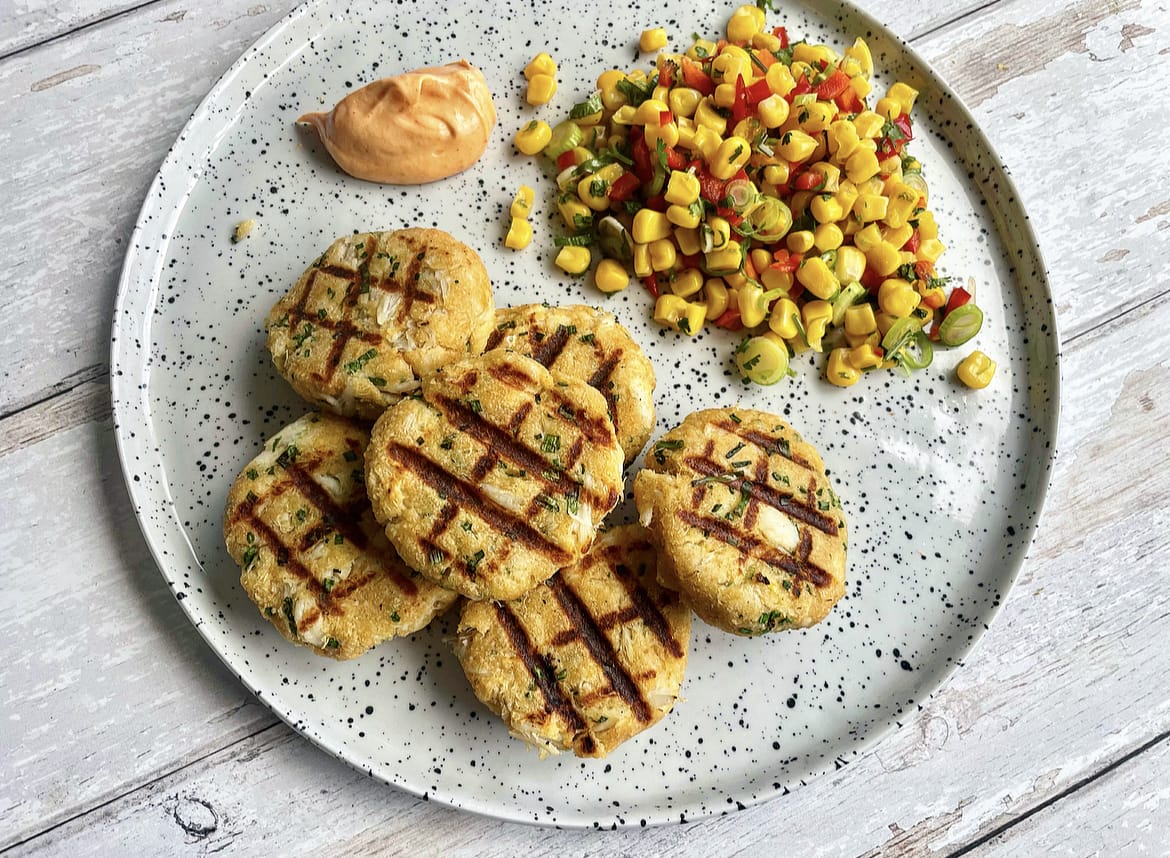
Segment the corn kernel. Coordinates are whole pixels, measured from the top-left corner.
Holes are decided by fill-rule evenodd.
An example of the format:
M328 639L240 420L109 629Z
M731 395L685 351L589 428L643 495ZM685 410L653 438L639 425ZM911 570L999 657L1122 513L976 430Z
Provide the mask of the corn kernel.
M750 281L742 271L737 271L728 273L722 275L723 279L730 290L737 295L740 289Z
M746 165L751 156L751 145L747 140L733 135L722 142L716 151L715 155L709 162L708 168L712 175L721 180L728 180Z
M730 224L726 219L716 216L711 216L705 222L704 229L700 229L700 236L709 235L711 248L717 250L726 246L730 239L731 228Z
M688 302L685 314L677 323L677 329L690 336L698 335L707 317L707 308L704 302Z
M669 91L667 102L672 113L677 117L693 117L703 95L697 90L682 86L673 88Z
M666 215L644 207L638 211L634 218L632 226L632 235L635 242L646 244L656 240L668 238L671 234L672 226Z
M845 338L847 343L851 349L864 345L869 345L876 349L880 348L881 334L876 330L868 334L851 334L846 331Z
M920 244L917 253L917 259L926 261L935 262L945 250L945 246L936 239L924 239Z
M510 213L511 217L525 219L529 216L534 200L534 189L526 185L521 185L515 195L510 207Z
M678 144L680 136L679 129L676 123L670 121L666 124L648 124L645 128L645 141L652 151L656 150L658 140L662 140L668 148L673 148Z
M770 66L765 74L765 79L773 93L782 97L787 96L795 87L795 80L789 67L783 63L775 63Z
M674 233L675 241L683 255L690 256L696 255L702 251L702 245L697 228L675 228Z
M711 271L728 272L738 272L742 263L741 247L738 241L727 240L722 248L710 251L705 254L706 267Z
M679 319L685 316L688 302L682 297L669 293L659 294L656 300L653 316L655 322L668 327L675 327Z
M827 299L834 295L840 287L839 281L820 256L805 257L796 273L796 278L807 290L818 298Z
M865 181L878 174L880 168L875 154L864 148L858 146L845 162L846 175L855 185Z
M865 336L877 330L876 321L872 305L867 303L853 305L847 308L844 315L844 327L847 334Z
M697 61L708 58L714 55L718 49L716 43L705 39L695 39L692 45L686 52L686 56L690 59Z
M863 38L857 37L853 45L845 50L845 56L857 60L860 66L861 72L867 76L873 74L873 63L871 53L866 43Z
M810 135L816 134L829 128L838 112L834 103L817 101L801 108L797 113L798 122L801 129Z
M677 260L677 251L673 241L668 238L662 238L648 243L651 267L656 272L668 271L674 266Z
M880 135L885 119L875 112L866 110L859 114L854 118L853 123L860 139L874 139Z
M723 278L715 277L706 280L704 284L705 303L707 311L707 318L718 319L729 307L730 295Z
M530 80L537 75L554 76L557 72L557 67L555 62L547 52L540 52L528 63L524 70L524 75L526 79Z
M875 320L877 327L877 331L880 336L884 338L894 323L898 322L898 317L893 316L883 311L875 312Z
M805 303L802 309L806 343L816 351L821 351L823 337L832 318L832 307L829 302L822 300L813 300Z
M551 127L545 122L538 120L532 120L516 132L514 136L514 144L518 150L527 155L535 155L539 153L548 145L552 135Z
M891 278L883 281L879 288L878 295L878 303L882 311L897 318L904 318L910 315L919 305L920 297L908 281L900 278Z
M633 262L633 268L635 276L643 278L653 274L653 269L651 265L648 245L635 242L633 246L632 256Z
M888 97L884 97L878 100L874 108L874 112L885 119L892 120L897 118L901 113L901 105L895 100Z
M612 124L619 127L632 125L636 124L636 108L624 103L614 111L611 120Z
M786 238L786 246L789 251L795 253L805 253L812 249L816 240L813 232L808 230L799 230L794 232L790 232Z
M889 277L902 263L901 253L886 241L879 241L872 249L866 252L868 267L873 268L876 273L883 277Z
M776 128L784 124L789 116L789 106L787 101L781 96L773 94L760 102L757 106L757 113L760 120L767 128Z
M854 235L854 245L864 253L867 253L883 241L879 226L875 223L871 223Z
M588 247L565 246L560 249L555 259L555 264L567 273L575 275L584 273L589 268L591 261L591 255Z
M777 268L769 266L762 269L759 276L762 283L768 291L778 290L788 294L794 283L794 275L790 272L782 271Z
M691 173L678 170L671 173L664 196L667 203L683 206L688 206L699 199L700 191L700 184L697 176Z
M727 24L727 37L730 42L746 42L751 40L754 35L762 30L765 20L765 11L753 5L742 5L733 12Z
M660 118L662 113L670 110L665 102L651 98L646 100L635 109L635 123L646 126L652 125L656 126L660 124Z
M812 197L809 203L809 209L816 221L820 224L826 224L835 223L845 215L840 204L831 193L821 193Z
M787 297L782 297L773 303L769 317L769 329L786 340L796 336L801 328L798 324L800 316L796 303Z
M727 130L727 120L717 112L714 103L713 97L709 96L702 99L697 106L694 116L697 125L708 129L720 138Z
M844 241L843 232L836 223L821 223L814 232L814 246L821 252L839 249Z
M889 200L885 222L892 227L900 227L913 217L913 213L920 195L916 189L902 182L895 182L889 189L887 193Z
M673 224L679 227L690 229L697 228L700 222L700 214L696 206L669 205L667 209L666 214L667 219Z
M918 224L919 237L923 240L937 239L938 235L938 230L936 221L932 212L928 210L922 210L916 217Z
M982 389L987 387L994 376L997 365L995 361L981 351L976 350L960 362L957 368L957 374L960 380L968 387L974 389Z
M610 258L604 258L599 263L594 273L595 284L601 292L609 294L624 290L629 284L629 275L625 268L618 260Z
M556 93L557 85L554 76L543 74L537 74L530 79L527 86L526 99L530 105L543 105L550 101Z
M627 100L625 96L617 87L617 83L626 79L626 74L618 70L609 70L602 73L598 78L596 83L601 95L602 103L607 111L616 111L619 107L627 105Z
M773 256L769 251L761 247L757 247L749 252L749 257L753 267L757 273L761 273L773 264Z
M679 273L671 279L671 292L682 297L689 297L699 292L704 284L704 278L700 269L694 268L688 268Z
M721 141L720 134L705 126L700 125L695 129L692 151L696 152L709 161L715 154Z
M764 168L763 176L765 183L776 185L783 185L789 181L790 173L790 169L786 163L781 165L769 165Z
M862 74L851 78L849 86L863 103L872 91L872 85Z
M646 29L642 32L639 41L639 49L643 52L652 52L660 50L666 46L668 40L666 31L663 27Z
M727 110L732 108L735 104L736 100L736 85L729 83L720 83L715 88L713 96L714 106Z
M788 162L799 162L804 161L814 154L817 147L817 141L801 130L791 130L784 133L781 137L781 141L775 152Z
M913 228L908 224L904 224L896 228L887 227L881 230L884 240L900 250L913 235Z
M837 257L834 268L834 272L840 282L844 285L859 281L864 273L867 263L864 253L857 246L843 246L838 248Z
M570 229L576 231L587 229L593 225L593 211L575 196L567 196L558 201L558 209L566 226Z
M879 194L862 193L857 199L853 207L853 213L863 222L869 222L878 221L885 217L889 199Z
M860 377L860 371L849 362L850 350L845 348L836 348L831 351L827 362L826 373L826 380L837 386L846 387L857 383Z
M902 113L909 114L913 107L919 92L914 88L903 82L896 82L890 86L886 93L886 97L895 101L899 104Z
M521 217L513 217L512 219L504 242L506 247L513 249L522 249L528 246L532 238L533 231L530 223L525 219Z
M884 352L880 351L879 347L870 342L865 342L853 347L849 351L847 358L848 363L859 371L878 367L883 362Z

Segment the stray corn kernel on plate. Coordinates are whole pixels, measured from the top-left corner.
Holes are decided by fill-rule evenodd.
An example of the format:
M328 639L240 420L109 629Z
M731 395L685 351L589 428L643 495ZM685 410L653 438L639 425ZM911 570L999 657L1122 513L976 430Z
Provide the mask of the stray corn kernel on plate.
M823 2L788 3L766 14L675 3L566 10L548 3L448 4L438 9L320 0L299 8L248 50L212 89L158 171L131 243L117 301L111 360L118 442L137 516L161 571L199 632L247 687L304 736L374 777L431 800L505 819L571 827L607 827L689 820L750 806L854 760L937 690L985 630L1013 583L1040 515L1052 462L1059 389L1058 342L1044 268L1024 211L1004 168L958 98L898 37L852 6ZM336 235L409 227L441 228L481 254L498 306L591 304L616 315L646 352L657 374L655 438L699 409L743 406L780 414L821 452L849 523L846 596L812 629L745 640L695 622L681 699L665 719L600 762L561 757L539 760L476 700L451 651L455 614L345 664L326 663L285 642L249 602L221 545L220 516L232 478L272 433L307 410L271 367L261 327L265 312ZM294 121L381 77L460 60L482 69L499 115L483 157L462 173L423 186L378 185L348 177ZM633 520L628 500L609 521ZM627 157L593 164L609 148ZM666 87L663 70L686 85Z

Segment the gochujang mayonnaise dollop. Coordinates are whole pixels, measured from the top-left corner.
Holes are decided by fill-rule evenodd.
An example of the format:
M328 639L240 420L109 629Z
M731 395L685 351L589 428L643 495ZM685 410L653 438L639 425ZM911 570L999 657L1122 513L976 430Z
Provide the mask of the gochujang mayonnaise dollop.
M422 184L451 176L468 168L483 154L497 115L483 73L466 61L462 60L439 67L424 68L376 81L346 96L328 113L309 113L300 117L297 122L314 125L330 155L342 169L356 178L388 184Z

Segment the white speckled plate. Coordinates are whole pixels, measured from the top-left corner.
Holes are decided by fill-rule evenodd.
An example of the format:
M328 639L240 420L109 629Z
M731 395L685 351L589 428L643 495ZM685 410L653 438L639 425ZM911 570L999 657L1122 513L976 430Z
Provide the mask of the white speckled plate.
M646 824L722 813L781 794L814 774L849 763L940 685L982 634L1014 580L1037 522L1049 476L1058 406L1058 343L1043 264L1010 179L968 113L922 61L872 19L836 2L813 0L772 19L795 36L844 45L864 33L880 68L921 86L913 151L924 163L944 242L943 273L976 279L987 322L976 342L958 352L939 351L932 367L907 381L892 373L872 374L850 389L830 388L809 356L796 361L798 378L771 388L745 387L729 368L735 336L713 329L690 341L650 324L651 298L638 286L608 299L550 265L557 217L540 166L511 149L513 130L534 115L554 122L589 92L599 70L649 63L636 52L637 32L664 24L681 48L693 33L720 34L734 3L705 12L676 1L566 15L563 5L546 2L403 4L322 0L297 10L246 53L211 91L175 144L146 199L123 272L113 329L112 376L117 435L128 484L144 534L168 583L208 643L263 701L304 735L362 770L420 796L502 818L567 826ZM596 303L616 313L646 349L658 372L658 435L696 407L742 404L782 413L821 449L850 521L849 593L822 625L808 631L741 640L696 622L683 700L665 721L600 762L563 757L539 761L475 700L446 642L450 618L408 639L385 643L354 663L333 663L286 643L247 600L221 538L221 516L228 487L265 438L307 409L272 369L261 328L268 309L336 235L410 225L442 227L479 250L493 279L497 305L534 301ZM485 70L501 118L483 160L462 175L427 187L382 187L342 175L293 119L374 78L462 56ZM509 201L522 181L539 188L534 245L518 254L501 247ZM560 60L560 90L553 104L538 110L524 105L522 67L541 48ZM974 394L953 382L954 365L975 345L998 358L999 370L991 388ZM237 245L229 241L235 222L255 217L255 233Z

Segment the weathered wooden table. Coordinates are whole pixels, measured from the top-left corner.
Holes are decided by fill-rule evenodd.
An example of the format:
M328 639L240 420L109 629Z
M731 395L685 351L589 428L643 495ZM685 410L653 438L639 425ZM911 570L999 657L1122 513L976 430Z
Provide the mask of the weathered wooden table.
M1170 12L1163 0L935 0L871 0L864 5L914 45L965 99L1017 180L1048 262L1062 335L1064 395L1058 459L1046 513L1019 580L988 635L947 685L870 755L793 793L752 809L679 827L599 833L558 832L502 823L432 805L368 779L300 738L253 699L204 644L159 576L133 518L111 435L107 354L115 286L127 240L153 173L195 105L244 48L292 7L292 1L61 0L0 3L0 241L7 262L0 406L0 848L17 853L140 855L228 852L243 854L696 854L911 855L1170 854L1170 300L1170 148L1167 144Z

